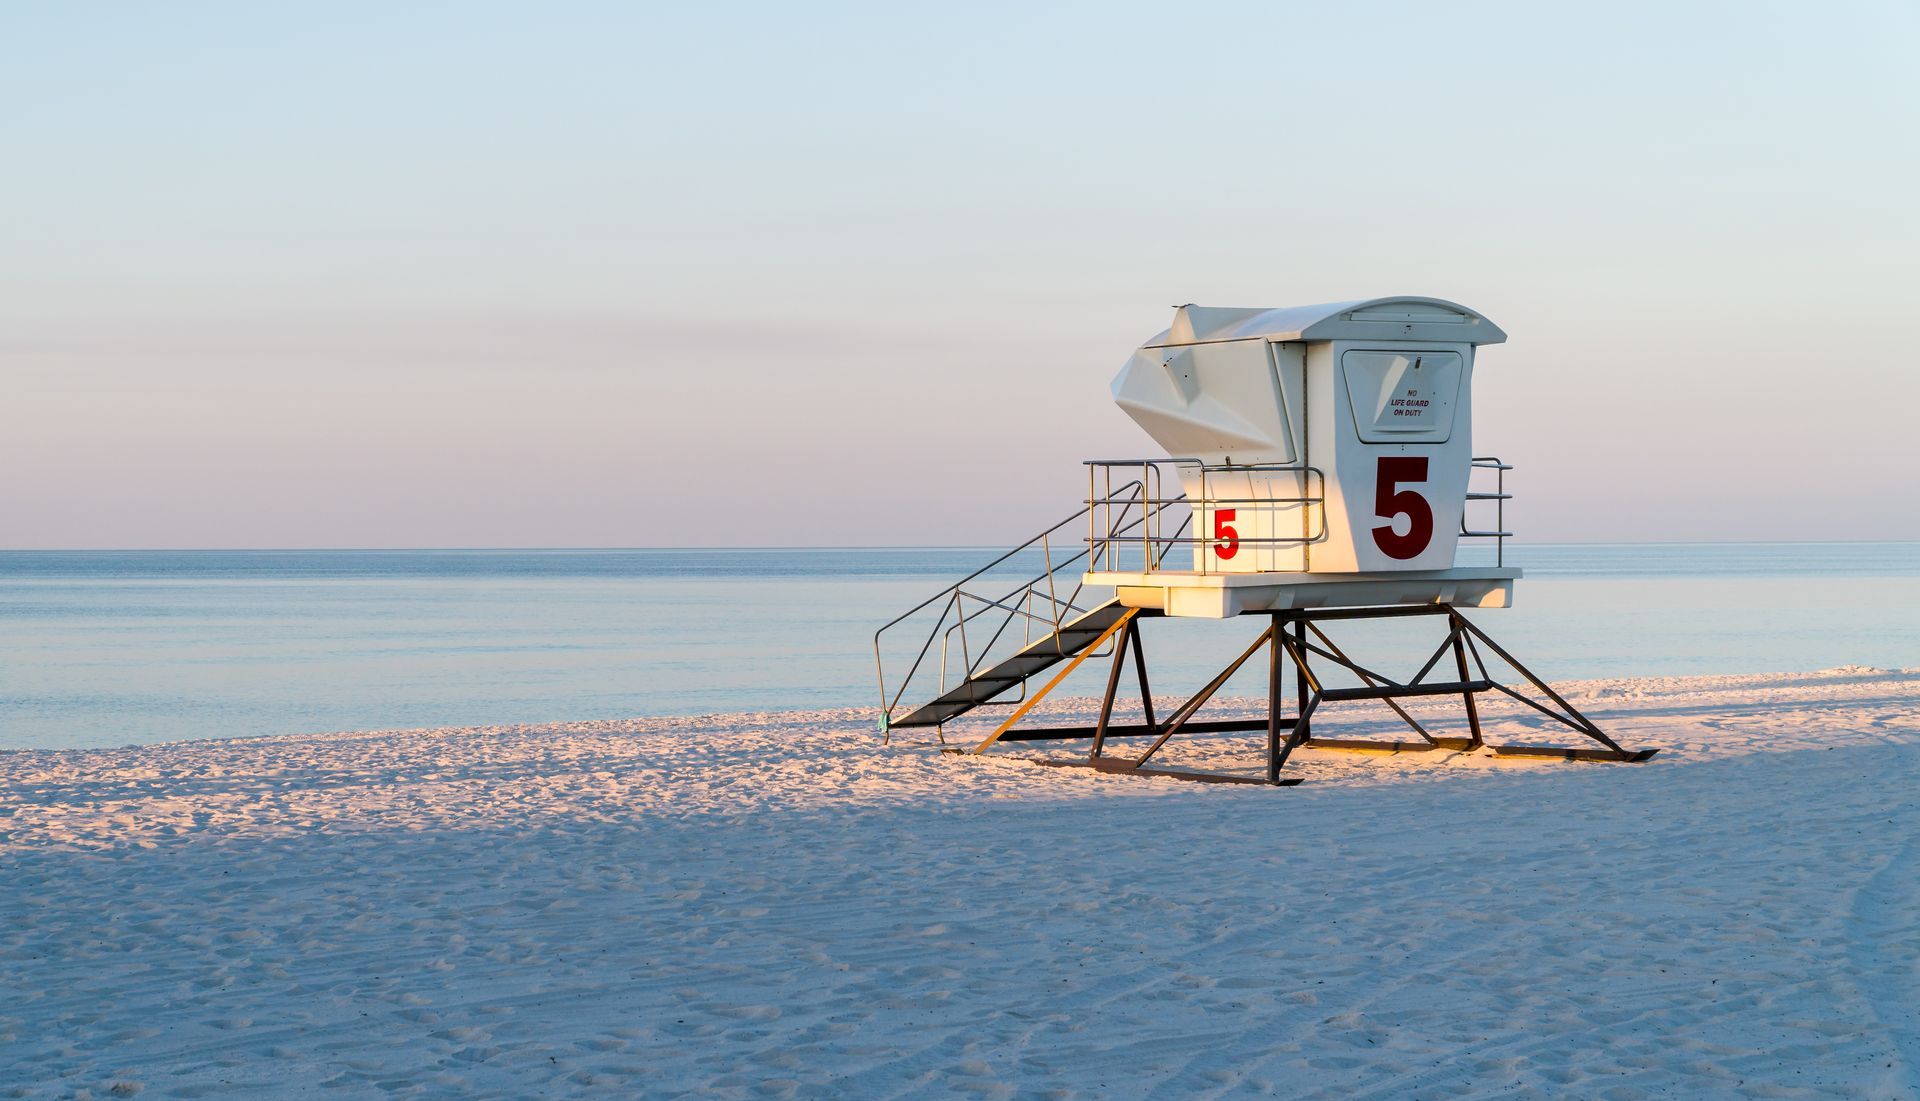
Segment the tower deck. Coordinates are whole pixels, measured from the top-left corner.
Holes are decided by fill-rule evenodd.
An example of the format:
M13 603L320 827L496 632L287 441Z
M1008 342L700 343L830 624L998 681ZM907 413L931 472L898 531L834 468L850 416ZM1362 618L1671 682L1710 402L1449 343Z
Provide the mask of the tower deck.
M1473 608L1503 608L1511 605L1513 585L1523 572L1513 567L1459 567L1435 570L1345 573L1265 572L1233 573L1177 571L1089 571L1083 576L1086 587L1114 587L1120 605L1155 610L1169 616L1223 619L1246 613L1390 605L1446 604Z

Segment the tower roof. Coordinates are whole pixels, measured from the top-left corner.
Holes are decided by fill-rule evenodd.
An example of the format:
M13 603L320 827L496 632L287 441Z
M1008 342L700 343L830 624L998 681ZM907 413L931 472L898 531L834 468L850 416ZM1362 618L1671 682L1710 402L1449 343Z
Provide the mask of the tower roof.
M1177 306L1171 327L1145 343L1148 347L1262 338L1271 341L1320 341L1340 339L1425 340L1479 345L1505 342L1506 334L1484 317L1456 303L1429 297L1398 296L1322 304L1273 308L1230 308L1189 305Z

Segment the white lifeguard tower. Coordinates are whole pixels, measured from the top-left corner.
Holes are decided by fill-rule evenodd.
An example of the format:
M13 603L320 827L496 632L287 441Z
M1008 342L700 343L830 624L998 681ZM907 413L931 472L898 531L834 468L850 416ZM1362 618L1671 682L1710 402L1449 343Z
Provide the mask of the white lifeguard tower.
M1473 454L1471 393L1476 350L1507 339L1488 319L1458 304L1425 297L1395 297L1280 309L1177 308L1171 325L1136 350L1111 385L1115 400L1172 457L1090 461L1084 509L886 625L876 635L884 730L944 725L977 707L1002 702L1017 706L972 752L1006 741L1088 739L1085 760L1045 762L1209 780L1253 779L1145 767L1178 732L1266 731L1266 783L1285 784L1280 770L1296 747L1398 751L1483 748L1476 694L1502 692L1585 736L1587 747L1491 746L1499 754L1621 761L1646 760L1655 750L1626 751L1461 614L1459 609L1508 607L1521 571L1504 565L1505 463ZM1139 624L1160 616L1226 619L1251 614L1269 619L1252 646L1162 722L1153 713ZM1416 675L1399 681L1355 663L1327 633L1329 621L1413 617L1444 617L1448 632ZM1023 729L1020 720L1087 658L1106 651L1114 658L1098 722L1087 728ZM1322 704L1382 700L1419 736L1418 742L1315 738L1310 723ZM1268 652L1268 714L1263 721L1200 721L1193 715L1262 648ZM1396 701L1421 695L1461 698L1469 734L1463 738L1434 736ZM891 687L883 642L915 621L933 628ZM1111 722L1117 690L1130 653L1143 698L1144 724L1121 726ZM1492 540L1493 565L1459 566L1456 554L1461 538ZM1127 736L1154 739L1137 758L1112 757L1107 741ZM1531 694L1494 679L1482 647L1531 690ZM1055 549L1067 530L1085 524L1087 536L1077 554ZM1282 677L1290 667L1297 682L1293 712L1284 714ZM1352 687L1325 686L1315 666L1360 682ZM1478 502L1490 528L1469 528L1468 508ZM1027 692L1029 679L1065 662L1043 687ZM902 707L911 687L927 702ZM937 688L929 659L939 642ZM1431 677L1447 657L1449 680Z

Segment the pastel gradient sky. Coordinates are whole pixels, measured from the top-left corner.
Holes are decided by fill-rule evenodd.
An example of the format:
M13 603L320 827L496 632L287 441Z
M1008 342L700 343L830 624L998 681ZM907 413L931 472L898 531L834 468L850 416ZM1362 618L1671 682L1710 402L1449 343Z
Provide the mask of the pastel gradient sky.
M1920 5L1887 1L1846 4L871 5L631 4L17 4L0 10L0 547L205 547L982 544L1019 538L1076 507L1082 458L1156 450L1108 399L1107 380L1179 302L1266 307L1400 292L1452 298L1487 313L1513 337L1480 358L1476 446L1517 463L1515 524L1531 540L1920 539L1920 356L1910 344L1920 273Z

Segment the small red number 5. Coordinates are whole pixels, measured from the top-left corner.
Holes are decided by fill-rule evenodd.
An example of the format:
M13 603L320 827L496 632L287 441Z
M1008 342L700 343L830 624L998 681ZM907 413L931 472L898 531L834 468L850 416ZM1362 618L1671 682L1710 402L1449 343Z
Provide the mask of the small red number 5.
M1419 483L1427 480L1429 464L1427 456L1383 456L1378 459L1375 513L1390 522L1372 529L1373 539L1380 550L1395 560L1407 560L1416 557L1429 546L1434 530L1434 518L1428 501L1416 490L1399 488L1404 483ZM1409 528L1405 535L1395 534L1391 520L1401 515L1408 516Z
M1219 559L1230 559L1235 556L1240 544L1237 530L1229 523L1237 518L1237 509L1228 508L1214 510L1214 535L1217 541L1214 549Z

